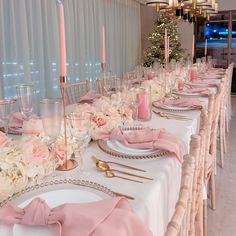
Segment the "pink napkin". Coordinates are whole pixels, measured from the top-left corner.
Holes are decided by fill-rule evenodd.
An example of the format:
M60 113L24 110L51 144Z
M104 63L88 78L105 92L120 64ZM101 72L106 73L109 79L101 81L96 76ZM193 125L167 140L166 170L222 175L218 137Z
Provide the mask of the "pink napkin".
M168 105L170 105L178 107L200 107L198 108L202 107L202 106L199 100L198 99L190 98L180 98L174 99L168 98L164 98L162 101L154 102L154 105L158 105L157 106L161 104Z
M52 209L51 210L45 201L39 198L34 199L32 202L23 209L10 205L5 206L0 209L0 223L7 224L20 224L34 226L47 226L51 229L55 236L73 236L77 235L88 236L102 236L106 235L119 236L135 236L139 235L146 236L151 236L152 234L150 231L132 211L131 207L126 198L111 198L96 202L77 204L64 204Z
M209 95L212 93L208 90L210 89L204 88L185 88L181 90L178 91L180 92L189 93L193 93L193 94L195 93L200 94Z
M90 102L94 100L95 99L97 99L101 97L102 95L94 93L96 92L92 90L91 90L83 96L80 97L79 102Z
M100 138L108 138L117 140L123 143L125 146L136 149L153 149L166 150L171 152L175 154L179 161L182 162L182 160L184 149L182 144L179 139L177 139L174 135L169 133L164 129L154 129L146 128L139 130L131 132L122 132L122 130L118 128L114 128L110 133L100 133Z

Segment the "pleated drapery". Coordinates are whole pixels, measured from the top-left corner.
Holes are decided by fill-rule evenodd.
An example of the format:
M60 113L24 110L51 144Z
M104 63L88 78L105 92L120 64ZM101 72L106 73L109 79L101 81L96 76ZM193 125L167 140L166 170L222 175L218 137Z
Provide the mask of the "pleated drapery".
M56 0L0 0L0 97L12 97L16 96L15 85L31 82L36 86L37 101L43 97L59 97L59 50L58 5ZM106 37L106 54L108 67L114 74L121 75L126 71L131 69L140 62L141 48L140 11L140 3L134 0L62 0L65 10L66 37L67 53L67 63L68 77L70 82L75 82L84 79L93 80L100 76L101 46L101 42L102 26L105 25Z

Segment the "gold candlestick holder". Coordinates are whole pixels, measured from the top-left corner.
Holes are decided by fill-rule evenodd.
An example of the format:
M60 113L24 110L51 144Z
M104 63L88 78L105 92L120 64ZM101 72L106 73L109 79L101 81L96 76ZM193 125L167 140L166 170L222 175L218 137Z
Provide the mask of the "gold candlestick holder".
M64 133L65 151L66 160L64 164L58 167L57 170L64 171L68 171L73 169L77 167L78 165L77 161L76 160L68 159L67 152L67 136L66 119L66 89L67 77L65 76L60 76L60 87L62 96L63 106L63 117Z

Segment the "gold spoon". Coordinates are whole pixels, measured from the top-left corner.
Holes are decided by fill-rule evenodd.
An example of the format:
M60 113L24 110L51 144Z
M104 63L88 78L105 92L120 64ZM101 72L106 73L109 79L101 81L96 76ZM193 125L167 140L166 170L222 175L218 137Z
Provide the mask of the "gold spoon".
M114 171L124 174L140 178L151 180L153 180L153 178L151 178L147 177L134 174L124 171L110 168L110 166L106 163L102 162L104 163L100 162L96 162L96 166L99 170L104 171Z
M141 181L140 181L132 179L127 178L122 176L118 176L116 175L111 171L106 170L108 171L105 172L106 176L110 178L115 177L127 180L140 183L144 183Z
M97 163L95 164L99 163L99 165L100 165L104 164L102 163L109 164L107 163L114 164L127 168L139 171L146 172L145 170L137 168L132 166L126 165L120 163L109 161L105 161L97 159L95 156L91 156L91 158Z

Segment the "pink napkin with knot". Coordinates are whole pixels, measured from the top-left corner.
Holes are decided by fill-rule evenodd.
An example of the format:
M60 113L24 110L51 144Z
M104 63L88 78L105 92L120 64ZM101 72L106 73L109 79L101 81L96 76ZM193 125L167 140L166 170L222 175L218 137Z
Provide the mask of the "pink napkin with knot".
M79 102L91 102L95 99L97 99L101 97L102 95L96 93L95 91L91 90L83 96L80 97Z
M102 236L106 235L119 236L135 236L139 235L146 236L152 236L151 232L133 212L126 198L111 198L96 202L76 204L64 204L54 208L50 209L44 200L37 198L35 199L23 209L9 205L0 208L0 224L20 224L34 226L48 226L52 231L55 236L74 236L78 235L85 236Z
M198 94L209 95L211 94L210 90L206 88L185 88L181 90L179 90L179 92L190 93L194 94L194 93Z
M182 159L184 151L183 145L180 140L173 135L174 134L169 133L164 129L156 129L146 128L134 131L127 132L123 132L122 130L118 128L114 128L110 133L100 133L99 137L102 138L100 139L107 138L117 140L124 144L125 146L136 149L153 149L164 150L169 151L175 154L179 161L182 162Z
M161 104L165 105L169 105L179 107L197 107L201 108L202 106L199 100L198 99L190 98L179 98L175 99L171 98L165 98L160 101L152 103L155 105L153 106L157 106Z

